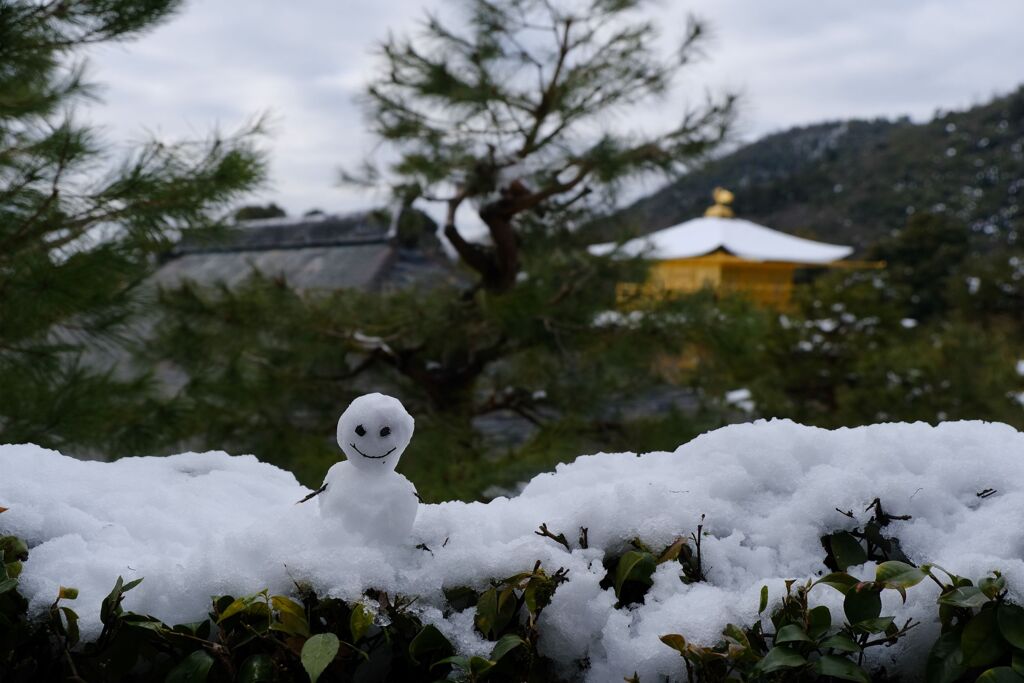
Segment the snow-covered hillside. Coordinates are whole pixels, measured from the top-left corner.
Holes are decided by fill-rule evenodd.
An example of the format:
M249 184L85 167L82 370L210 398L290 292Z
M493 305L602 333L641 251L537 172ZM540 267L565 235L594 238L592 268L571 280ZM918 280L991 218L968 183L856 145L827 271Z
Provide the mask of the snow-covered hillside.
M80 461L30 445L0 447L0 531L24 537L32 548L20 584L37 611L52 602L60 585L78 587L84 638L97 633L99 603L118 575L146 580L126 597L125 607L175 624L205 617L211 595L291 590L293 578L307 580L323 593L355 600L369 587L417 597L422 620L436 624L464 654L486 654L492 646L473 631L472 610L443 621L444 587L486 587L488 580L530 570L538 559L549 569L568 568L568 578L541 617L541 653L569 666L582 657L590 658L590 681L619 680L637 670L644 681L682 669L680 656L658 640L661 634L680 633L698 643L713 644L725 624L756 621L759 590L766 583L773 598L781 597L784 580L823 573L821 535L855 524L835 509L860 511L878 496L893 513L912 516L888 527L914 562L936 562L959 574L976 577L1000 568L1014 592L1024 588L1024 436L1005 425L983 423L893 424L829 431L782 421L760 422L717 429L669 453L587 455L532 480L518 497L485 503L421 505L411 542L400 548L371 548L346 537L339 523L320 519L316 503L295 504L308 493L291 474L247 456L192 453L163 458L129 458L110 463ZM633 537L659 548L692 531L706 514L703 550L708 582L687 585L680 581L678 563L660 565L644 604L616 609L613 591L601 588L604 553L620 553ZM905 607L887 591L884 613L926 620L899 647L935 639L935 587L923 584L914 588ZM542 523L574 540L581 526L589 530L589 548L572 550L534 533ZM891 648L877 648L874 655L910 668L921 664ZM841 610L839 593L824 589L811 595ZM852 573L873 576L873 566L865 565Z

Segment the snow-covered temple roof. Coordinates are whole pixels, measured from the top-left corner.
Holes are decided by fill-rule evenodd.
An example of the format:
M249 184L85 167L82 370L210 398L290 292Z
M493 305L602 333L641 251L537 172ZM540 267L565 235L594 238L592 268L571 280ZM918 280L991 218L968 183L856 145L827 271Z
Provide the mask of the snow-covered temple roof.
M741 258L753 261L767 261L806 264L825 264L845 258L853 252L853 247L824 243L789 235L743 219L711 216L703 216L629 241L621 245L619 252L626 256L643 256L657 260L667 260L698 257L722 250ZM590 246L590 252L596 255L610 254L619 246L616 242Z

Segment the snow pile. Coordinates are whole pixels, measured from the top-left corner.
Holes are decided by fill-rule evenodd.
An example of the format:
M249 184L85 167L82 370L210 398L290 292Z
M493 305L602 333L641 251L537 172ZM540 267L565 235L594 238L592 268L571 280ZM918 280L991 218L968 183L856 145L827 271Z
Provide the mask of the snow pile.
M471 609L442 622L443 587L486 587L488 580L530 569L538 559L550 570L569 568L568 578L541 617L541 652L571 669L581 657L590 659L588 681L618 680L636 670L643 681L682 671L682 658L657 640L661 634L680 633L698 643L713 644L726 622L753 623L761 584L778 600L785 579L811 577L823 571L820 535L855 524L834 509L862 511L877 495L890 512L913 517L888 526L912 560L934 562L974 579L998 567L1016 592L1024 587L1024 437L1008 426L989 423L893 424L829 431L782 421L760 421L707 433L672 453L604 454L584 457L533 479L518 496L486 503L421 505L411 541L405 548L367 547L347 536L339 524L320 519L316 504L294 505L308 492L288 473L252 458L213 453L126 459L111 463L78 461L34 446L0 446L1 531L25 537L32 548L21 585L37 611L52 601L60 584L79 588L85 638L96 635L99 603L118 575L146 580L128 595L124 607L175 623L203 618L211 595L290 590L292 578L309 580L324 593L355 600L367 586L416 597L423 621L437 624L464 654L487 654L491 645L473 632ZM644 604L615 610L612 592L601 588L603 553L619 554L635 536L657 549L694 530L702 514L706 514L704 552L708 583L684 585L674 564L660 565ZM935 637L935 587L926 582L912 589L905 607L888 590L884 613L925 620L903 646L918 647ZM590 549L572 551L533 533L541 523L574 539L580 525L589 528ZM873 648L885 664L919 670L920 661L892 648ZM840 594L821 586L811 593L841 614ZM873 566L865 565L853 573L873 577ZM990 487L998 492L983 499L976 494ZM431 552L411 547L422 541Z

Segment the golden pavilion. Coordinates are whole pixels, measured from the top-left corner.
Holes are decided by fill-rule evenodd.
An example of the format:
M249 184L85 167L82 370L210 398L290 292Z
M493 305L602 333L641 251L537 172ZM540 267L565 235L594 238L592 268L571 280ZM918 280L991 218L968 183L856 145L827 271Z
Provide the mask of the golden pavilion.
M842 261L854 251L852 247L819 242L790 235L734 216L732 208L733 193L717 187L714 192L715 204L706 211L704 216L620 244L612 243L594 245L590 249L593 254L617 253L625 257L642 257L653 261L646 284L621 283L618 290L620 302L635 300L638 295L644 298L690 293L709 288L720 294L744 294L763 306L782 309L786 307L792 294L794 271L805 268L865 266Z

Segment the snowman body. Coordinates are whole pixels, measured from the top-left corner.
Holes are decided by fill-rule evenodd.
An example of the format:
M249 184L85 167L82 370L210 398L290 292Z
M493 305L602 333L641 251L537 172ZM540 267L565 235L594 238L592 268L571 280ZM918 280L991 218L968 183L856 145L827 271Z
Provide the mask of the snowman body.
M396 545L409 541L419 505L415 487L407 478L395 472L395 467L412 437L415 421L398 400L378 393L361 396L354 400L340 417L337 428L337 440L348 460L332 465L325 478L325 488L318 498L321 518L339 524L345 531L369 544Z
M397 545L410 538L418 509L418 500L415 487L406 477L393 471L377 472L360 470L349 461L343 461L332 466L324 479L328 489L319 497L321 517L336 520L349 534L360 537L364 542L374 544Z

